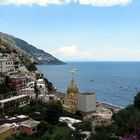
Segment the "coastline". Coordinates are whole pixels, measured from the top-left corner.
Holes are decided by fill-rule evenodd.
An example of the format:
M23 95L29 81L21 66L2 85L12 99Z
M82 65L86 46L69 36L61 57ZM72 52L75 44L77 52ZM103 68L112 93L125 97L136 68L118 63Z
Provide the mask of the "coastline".
M97 101L97 104L101 104L104 108L110 109L116 111L118 111L124 109L125 107L118 106L110 103L101 101Z
M115 111L116 110L121 110L125 108L125 107L114 105L116 104L112 104L107 102L100 101L96 101L97 103L97 105L101 105L105 108L110 109ZM55 94L56 96L60 98L64 98L66 93L59 91L58 90Z

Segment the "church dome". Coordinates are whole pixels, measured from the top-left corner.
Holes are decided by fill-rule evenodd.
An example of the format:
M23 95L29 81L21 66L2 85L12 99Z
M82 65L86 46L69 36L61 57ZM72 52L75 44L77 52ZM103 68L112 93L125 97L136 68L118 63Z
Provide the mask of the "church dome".
M73 78L71 81L71 83L69 87L68 87L67 91L68 95L70 93L79 93L78 88Z

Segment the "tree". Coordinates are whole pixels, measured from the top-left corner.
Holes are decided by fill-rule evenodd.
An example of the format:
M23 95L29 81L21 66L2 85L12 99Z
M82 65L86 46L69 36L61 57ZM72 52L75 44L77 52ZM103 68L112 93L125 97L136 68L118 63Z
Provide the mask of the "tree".
M88 139L91 140L117 140L119 139L112 138L105 133L103 133L99 132L101 133L92 134L90 138Z
M135 96L134 101L134 106L139 109L140 109L140 92Z
M134 131L134 122L133 113L136 111L130 107L125 109L124 109L119 112L119 113L115 115L114 124L114 130L117 135L124 136L122 135L127 134L134 133L135 129Z
M54 125L53 124L53 128L51 132L44 133L46 134L42 136L41 139L38 140L72 140L71 137L71 129L65 126L61 126L58 124Z
M3 93L1 94L5 93L10 92L10 90L5 84L1 84L0 87L0 94Z
M54 93L56 90L54 87L52 82L48 82L50 81L46 78L44 78L45 84L49 92L50 93Z
M42 73L36 73L36 79L42 79L44 76Z
M14 49L13 51L15 54L19 54L16 52L18 51Z
M52 128L50 124L49 124L45 121L41 121L39 125L38 126L38 132L39 130L42 134L46 132L47 131L51 130L51 128Z
M36 71L37 70L36 65L30 62L26 65L26 66L29 71Z
M62 107L61 103L59 102L53 102L51 103L50 103L46 113L48 123L52 124L56 124L59 120L60 117L62 113L63 108Z
M40 91L37 86L37 83L35 82L34 90L35 94L35 99L38 99L38 95L40 94Z
M90 122L88 121L84 121L82 122L73 124L73 126L77 129L75 130L82 131L92 131L92 126Z

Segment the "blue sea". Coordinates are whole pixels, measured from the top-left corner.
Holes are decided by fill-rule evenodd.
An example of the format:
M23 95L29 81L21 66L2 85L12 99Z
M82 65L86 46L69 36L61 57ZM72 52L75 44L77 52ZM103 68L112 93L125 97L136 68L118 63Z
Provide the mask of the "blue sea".
M39 65L37 66L40 72L44 74L44 76L48 78L49 81L53 82L54 86L56 86L57 90L60 91L65 92L67 89L71 81L72 77L74 77L76 83L79 89L80 94L81 93L88 92L95 92L97 96L97 100L113 104L115 105L124 107L128 105L133 103L134 96L140 91L140 62L69 62L65 65ZM74 76L71 75L70 70L74 68L77 69L77 70Z

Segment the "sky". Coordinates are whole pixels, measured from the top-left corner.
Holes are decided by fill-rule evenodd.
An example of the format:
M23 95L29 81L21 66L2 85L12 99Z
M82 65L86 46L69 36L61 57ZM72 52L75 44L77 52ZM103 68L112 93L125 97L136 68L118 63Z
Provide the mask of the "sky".
M64 61L140 61L140 0L0 0L0 32L6 33L22 39L35 46L40 49L42 49L47 52Z

